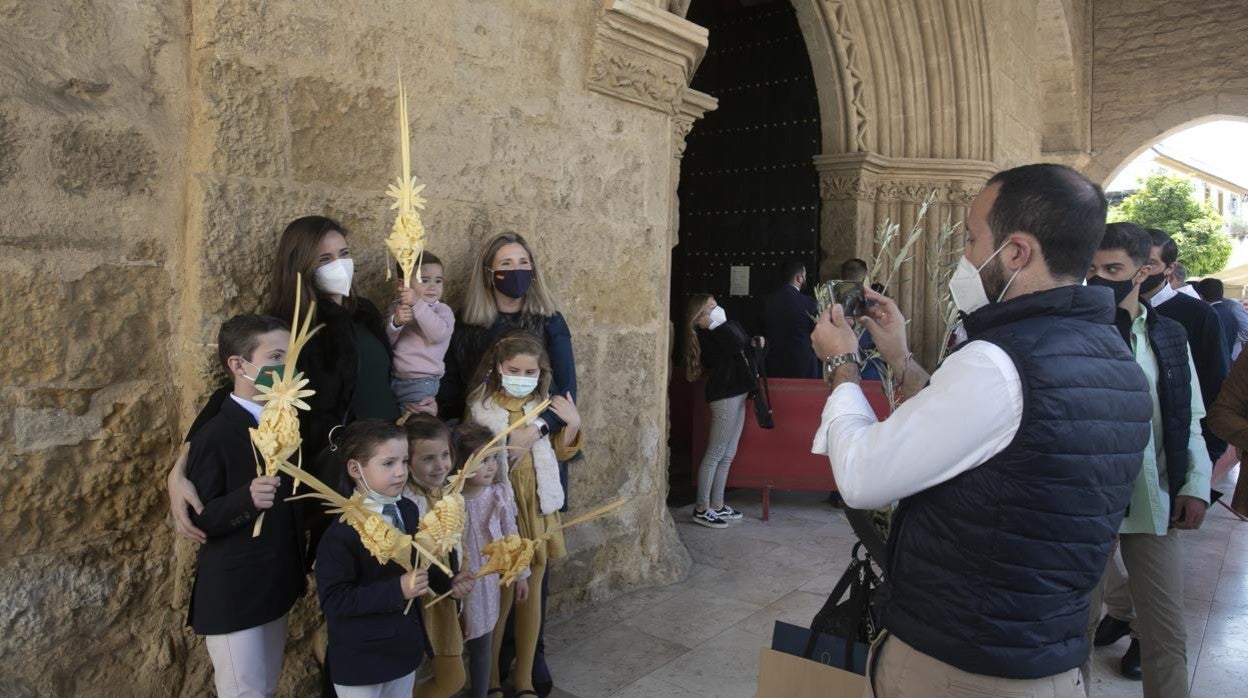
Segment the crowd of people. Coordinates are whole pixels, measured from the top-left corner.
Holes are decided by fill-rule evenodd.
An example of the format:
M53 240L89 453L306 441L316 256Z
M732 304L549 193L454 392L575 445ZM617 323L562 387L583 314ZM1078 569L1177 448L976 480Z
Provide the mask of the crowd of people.
M1172 236L1128 222L1106 224L1106 199L1100 188L1066 166L1032 165L997 173L969 208L965 249L949 288L960 313L959 346L930 374L908 348L905 317L883 287L867 288L864 312L851 318L839 304L821 313L803 290L808 270L797 261L784 270L785 284L765 302L764 336L752 337L707 293L689 298L682 337L686 378L704 377L712 421L691 519L719 529L743 516L724 501L725 484L762 366L773 375L825 379L830 390L811 451L826 455L846 505L859 509L893 508L880 609L883 625L869 662L869 695L950 695L1084 696L1092 647L1133 637L1120 670L1142 680L1145 696L1188 696L1182 531L1198 530L1212 501L1212 467L1229 448L1248 449L1248 363L1238 358L1248 334L1248 312L1213 278L1186 284ZM526 240L512 232L494 236L472 263L458 313L442 302L446 267L427 252L413 283L398 285L382 309L357 294L347 230L329 217L310 216L291 221L277 243L264 313L236 315L219 328L217 353L225 382L203 406L168 477L175 528L200 545L188 622L204 639L221 696L274 695L279 680L289 615L312 570L328 633L323 691L337 696L496 696L509 675L516 695L546 695L553 688L542 640L549 562L567 555L558 527L567 504L567 464L583 446L570 333ZM448 566L410 572L373 558L353 527L291 496L296 484L287 475L259 476L249 434L260 420L262 395L284 366L298 297L313 300L315 332L296 361L314 391L299 419L306 469L410 534L443 495L447 478L508 427L507 451L488 456L463 489L468 523ZM478 577L488 545L513 533L539 542L528 568L507 586L494 575ZM880 421L859 386L888 367L904 401ZM843 279L865 281L867 263L853 258L840 268ZM1240 486L1231 508L1248 515L1248 486ZM451 597L426 609L410 600ZM549 397L549 409L516 427Z
M547 696L554 684L544 658L543 632L548 562L566 555L559 524L567 503L567 464L583 446L571 337L528 242L516 233L499 234L485 244L468 272L463 307L455 314L442 302L446 267L428 251L410 284L399 283L381 308L358 294L347 228L330 218L309 215L290 222L277 243L263 313L237 315L221 324L216 348L224 383L203 406L167 479L176 530L200 544L187 623L204 638L219 696L273 696L279 683L290 612L312 572L328 635L323 665L323 694L350 697L500 695L508 674L516 695ZM297 484L287 475L259 476L250 433L261 421L263 394L283 370L298 298L311 299L315 331L294 362L313 390L298 418L304 468L344 496L354 494L397 531L415 535L419 521L444 495L448 477L476 454L485 459L462 489L467 519L461 545L449 554L449 565L406 572L402 565L374 558L357 530L311 501L290 498ZM486 547L510 534L537 542L531 562L514 583L500 586L498 574L482 575ZM548 409L507 435L507 450L490 455L483 450L490 441L550 399Z

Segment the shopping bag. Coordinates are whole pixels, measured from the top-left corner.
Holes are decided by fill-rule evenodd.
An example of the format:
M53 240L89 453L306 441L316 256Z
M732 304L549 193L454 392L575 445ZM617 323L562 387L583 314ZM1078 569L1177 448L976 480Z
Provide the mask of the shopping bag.
M850 666L846 666L846 639L780 621L776 621L773 630L771 649L858 674L864 674L869 646L860 642L854 642L848 653Z
M761 648L759 659L757 698L862 698L865 688L865 680L863 676L771 649Z

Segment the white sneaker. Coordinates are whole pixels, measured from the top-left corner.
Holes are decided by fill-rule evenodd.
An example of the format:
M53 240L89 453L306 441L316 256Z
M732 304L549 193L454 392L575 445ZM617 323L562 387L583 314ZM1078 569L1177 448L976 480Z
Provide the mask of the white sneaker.
M712 509L714 514L721 519L728 521L735 521L743 518L743 514L740 512L725 504L721 509Z
M728 523L717 515L714 510L708 509L702 512L694 510L693 515L693 522L703 526L720 529L728 527Z

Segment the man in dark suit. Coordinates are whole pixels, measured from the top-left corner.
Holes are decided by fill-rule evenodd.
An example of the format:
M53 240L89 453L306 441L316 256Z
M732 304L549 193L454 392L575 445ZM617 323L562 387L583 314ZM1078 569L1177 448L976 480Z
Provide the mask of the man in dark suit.
M1241 352L1244 341L1248 341L1248 313L1239 302L1225 300L1225 292L1223 280L1210 277L1193 284L1202 299L1218 313L1222 328L1224 341L1229 348L1231 366L1235 361Z
M1150 264L1162 271L1145 279L1141 287L1141 296L1151 304L1159 314L1177 321L1185 328L1199 380L1203 402L1207 411L1212 405L1229 371L1231 353L1225 342L1220 318L1215 310L1208 304L1174 290L1169 282L1179 254L1178 247L1168 234L1156 229L1148 229L1151 241ZM1211 460L1216 463L1228 445L1208 429L1206 421L1202 420L1202 430Z
M807 274L805 266L802 262L794 260L787 263L783 269L784 285L768 296L765 302L764 328L768 350L766 364L769 375L776 377L807 378L820 378L820 363L811 346L810 334L813 330L817 308L815 299L800 292L806 282Z

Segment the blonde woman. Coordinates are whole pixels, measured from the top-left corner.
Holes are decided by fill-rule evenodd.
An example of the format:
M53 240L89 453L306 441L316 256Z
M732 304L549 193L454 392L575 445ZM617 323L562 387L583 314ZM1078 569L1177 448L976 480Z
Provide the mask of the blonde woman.
M687 378L691 382L697 380L705 370L709 372L705 388L705 397L711 410L711 426L706 449L698 473L698 492L693 514L693 522L707 527L720 529L728 527L728 522L742 518L742 514L724 503L725 484L746 418L746 398L756 388L748 357L751 340L739 324L727 319L725 311L710 294L694 294L688 303L685 327L686 337L685 357ZM755 338L755 344L762 345L762 338Z
M445 419L461 418L465 415L466 396L479 387L475 381L482 359L500 337L515 329L524 329L536 336L546 350L551 366L550 394L577 397L575 365L569 329L550 292L533 249L523 237L513 232L504 232L489 240L483 247L470 272L465 301L458 315L450 347L445 358L445 370L437 399L440 415ZM547 410L531 425L511 433L507 439L512 460L522 458L541 439L561 432L566 424L554 410ZM532 672L532 686L540 696L548 694L553 684L544 656L544 638L539 634ZM565 462L558 462L559 476L567 503L567 471ZM512 642L504 645L504 669L508 666ZM533 579L532 583L546 593L548 580Z

